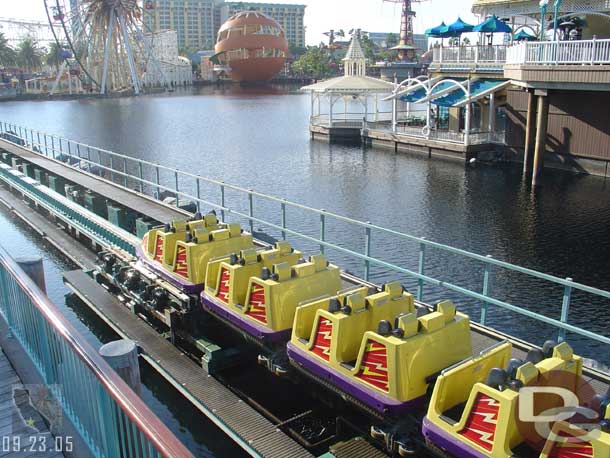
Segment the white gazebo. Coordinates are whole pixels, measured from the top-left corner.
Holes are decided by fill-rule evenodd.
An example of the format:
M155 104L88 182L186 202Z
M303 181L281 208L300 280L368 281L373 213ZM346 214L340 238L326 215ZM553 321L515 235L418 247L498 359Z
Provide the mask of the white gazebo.
M348 51L344 59L344 76L329 79L302 88L302 90L311 93L311 108L310 127L320 127L328 129L361 129L366 121L380 121L384 114L391 117L391 112L385 113L379 113L379 94L391 94L395 87L393 83L366 76L366 58L360 42L359 32L356 32L352 38ZM343 112L337 111L334 105L343 99ZM369 101L373 97L373 109L369 110Z

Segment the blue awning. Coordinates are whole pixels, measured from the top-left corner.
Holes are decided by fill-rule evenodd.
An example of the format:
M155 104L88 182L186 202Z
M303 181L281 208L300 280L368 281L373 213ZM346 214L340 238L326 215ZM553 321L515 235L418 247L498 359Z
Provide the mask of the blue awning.
M439 106L446 107L459 107L485 97L491 94L503 89L509 85L511 81L505 80L478 79L470 83L470 98L459 86L455 86L456 90L450 92L433 100L432 103ZM465 82L462 84L466 87L467 83Z
M425 89L420 87L416 90L410 93L400 97L399 100L403 101L404 102L414 102L423 98L426 97L426 91Z

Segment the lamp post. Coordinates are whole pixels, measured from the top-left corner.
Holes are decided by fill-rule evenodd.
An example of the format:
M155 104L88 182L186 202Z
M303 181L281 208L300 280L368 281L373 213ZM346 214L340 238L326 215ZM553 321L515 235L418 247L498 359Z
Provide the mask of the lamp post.
M540 41L544 41L545 35L545 17L549 1L550 0L540 0L539 5L541 13L541 26L540 37Z
M557 37L558 19L559 9L561 5L562 1L563 0L554 0L554 13L553 34L553 40L557 42Z

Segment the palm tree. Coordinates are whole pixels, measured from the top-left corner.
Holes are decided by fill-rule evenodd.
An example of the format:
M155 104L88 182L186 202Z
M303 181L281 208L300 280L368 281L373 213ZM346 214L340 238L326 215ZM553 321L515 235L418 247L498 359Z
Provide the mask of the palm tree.
M2 32L0 32L0 67L6 67L14 65L16 60L16 53L14 49L9 45L7 40Z
M57 72L59 70L59 66L63 61L62 52L63 54L63 49L60 44L56 42L52 42L47 53L46 58L46 64L50 66L54 66Z
M20 67L24 68L31 73L34 69L42 67L42 52L39 47L37 42L32 37L25 37L19 44L17 50L17 62Z

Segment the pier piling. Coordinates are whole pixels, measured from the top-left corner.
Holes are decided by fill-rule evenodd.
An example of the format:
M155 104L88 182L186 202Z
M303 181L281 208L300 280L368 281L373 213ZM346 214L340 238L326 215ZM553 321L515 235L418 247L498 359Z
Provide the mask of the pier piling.
M99 349L99 353L119 375L136 393L141 394L141 383L138 359L138 351L137 346L134 341L125 339L110 342L104 345Z

